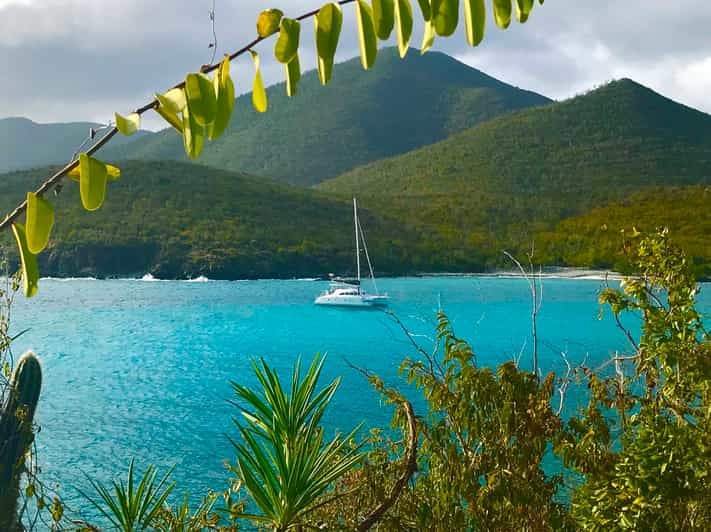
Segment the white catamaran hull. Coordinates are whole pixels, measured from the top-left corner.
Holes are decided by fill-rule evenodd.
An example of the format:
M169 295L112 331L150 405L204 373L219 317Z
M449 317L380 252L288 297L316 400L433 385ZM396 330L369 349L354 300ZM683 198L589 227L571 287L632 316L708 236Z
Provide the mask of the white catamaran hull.
M388 297L384 296L373 296L364 294L356 295L343 295L330 293L326 293L316 298L315 304L320 305L340 306L349 307L366 307L370 308L375 307L386 306Z

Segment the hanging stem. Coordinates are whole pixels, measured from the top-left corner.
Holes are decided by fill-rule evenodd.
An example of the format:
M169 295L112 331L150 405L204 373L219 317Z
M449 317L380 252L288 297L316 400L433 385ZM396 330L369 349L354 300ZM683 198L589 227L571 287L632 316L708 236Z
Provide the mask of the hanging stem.
M39 197L43 196L60 182L64 176L79 165L79 160L75 159L44 181L40 187L35 191L35 195ZM27 205L26 200L21 203L0 222L0 231L8 229L26 209ZM117 127L112 127L108 132L89 148L85 153L91 155L107 144L118 131ZM249 43L228 56L230 62L249 51L268 37L257 37ZM155 109L158 105L158 101L154 99L148 103L136 109L134 113L141 115L150 110ZM221 62L203 66L200 70L203 74L209 73L219 68ZM320 9L315 9L295 18L300 21L316 15ZM337 2L341 6L355 2L355 0L341 0ZM184 88L186 82L182 81L171 88Z

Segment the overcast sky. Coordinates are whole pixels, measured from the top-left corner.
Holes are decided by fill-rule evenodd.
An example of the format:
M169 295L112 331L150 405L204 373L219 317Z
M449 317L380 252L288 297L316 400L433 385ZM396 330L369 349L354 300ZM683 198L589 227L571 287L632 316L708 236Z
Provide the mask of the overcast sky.
M0 0L0 117L25 116L39 122L90 120L100 122L110 120L114 111L126 112L149 100L153 92L165 89L210 59L211 28L208 14L214 0ZM489 19L484 44L470 49L462 34L436 41L434 48L507 82L561 100L612 79L629 77L675 100L711 113L711 3L706 0L548 0L544 6L537 6L525 26L514 22L507 31L500 31ZM280 7L291 17L319 6L323 0L215 0L219 55L235 50L255 36L255 21L259 12L266 7ZM344 34L337 54L342 61L359 53L354 28L354 6L345 6ZM269 84L282 80L283 68L271 57L273 42L261 44L265 79ZM307 70L315 66L310 22L302 30L302 66ZM244 57L233 68L240 92L251 85L252 62ZM420 46L422 27L417 25L412 44Z

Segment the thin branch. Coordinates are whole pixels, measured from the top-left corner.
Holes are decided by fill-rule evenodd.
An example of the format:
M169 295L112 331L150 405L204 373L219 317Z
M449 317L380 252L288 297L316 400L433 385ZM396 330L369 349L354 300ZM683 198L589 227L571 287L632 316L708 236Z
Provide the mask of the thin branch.
M409 435L408 439L407 458L406 467L391 490L389 495L379 506L369 513L356 529L360 532L367 531L393 506L404 489L407 483L417 470L417 438L416 419L412 405L408 400L403 400L402 407L407 417Z
M51 176L35 191L35 195L41 197L55 186L59 184L64 176L79 165L79 161L75 159ZM27 205L26 200L21 203L0 222L0 231L8 229L25 210ZM114 135L119 132L115 125L98 141L91 146L85 153L91 155L109 142ZM250 51L253 47L269 37L258 37L228 56L230 62ZM138 108L133 112L142 116L144 113L157 107L159 102L155 99ZM220 62L209 65L204 65L199 69L203 73L209 73L219 68ZM295 18L300 21L317 14L320 9L315 9ZM354 0L339 0L338 4L342 6L356 1ZM184 88L185 80L171 87L174 88Z

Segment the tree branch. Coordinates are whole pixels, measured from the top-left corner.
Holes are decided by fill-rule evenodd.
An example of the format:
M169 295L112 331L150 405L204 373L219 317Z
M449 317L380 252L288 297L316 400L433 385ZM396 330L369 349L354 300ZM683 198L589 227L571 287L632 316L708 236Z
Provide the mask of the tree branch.
M61 182L64 176L79 165L79 160L75 159L44 181L40 187L35 191L35 195L41 197ZM27 206L26 200L21 203L0 222L0 231L8 229L25 210ZM113 127L84 153L93 154L110 141L118 131L117 127ZM231 61L246 53L259 43L271 36L265 37L258 37L243 47L228 56ZM136 109L134 113L141 115L148 111L157 107L158 101L154 99L148 103ZM208 65L204 65L199 69L203 73L209 73L219 68L221 62ZM315 9L295 18L300 21L317 14L320 9ZM341 0L337 2L340 6L355 2L355 0ZM186 82L182 81L171 88L184 88Z
M369 530L395 503L405 487L407 483L417 470L417 438L416 419L412 405L408 400L403 400L402 405L408 420L408 430L409 432L406 467L391 490L390 494L379 506L369 513L359 525L357 531L362 532Z

